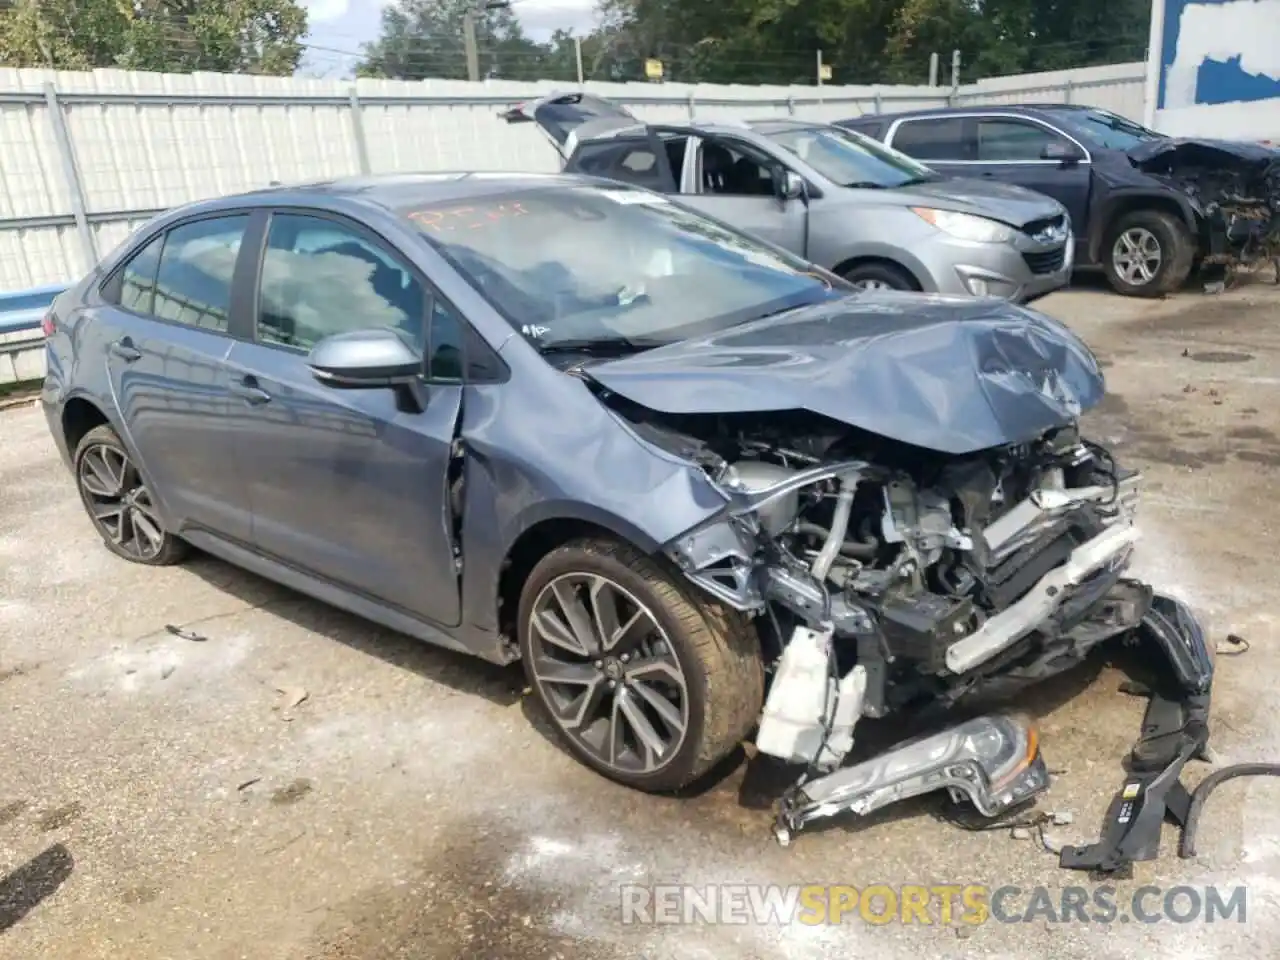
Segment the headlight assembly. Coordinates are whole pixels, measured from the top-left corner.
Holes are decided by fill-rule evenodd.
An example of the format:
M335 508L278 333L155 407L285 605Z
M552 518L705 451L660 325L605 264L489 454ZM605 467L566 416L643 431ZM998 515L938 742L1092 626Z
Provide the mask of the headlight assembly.
M974 242L991 243L1007 243L1013 239L1014 231L1010 226L991 219L969 214L923 207L912 207L912 212L945 233L958 239Z

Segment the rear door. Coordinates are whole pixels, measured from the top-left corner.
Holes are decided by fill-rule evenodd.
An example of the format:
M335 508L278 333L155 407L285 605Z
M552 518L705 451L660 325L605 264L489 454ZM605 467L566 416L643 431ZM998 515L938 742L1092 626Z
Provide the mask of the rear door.
M975 130L976 156L972 168L975 175L1029 188L1053 197L1066 207L1074 225L1085 224L1088 210L1091 166L1083 147L1064 133L1036 119L1006 115L977 115L971 118ZM1064 160L1045 157L1055 147L1061 152L1073 151L1085 155L1084 159Z
M279 209L272 213L258 273L251 339L236 342L228 358L237 417L243 426L239 451L253 509L253 543L258 550L322 578L444 626L456 625L461 618L452 518L447 494L450 457L461 404L463 321L389 243L353 221L311 210ZM335 333L381 326L393 327L425 354L428 401L423 412L400 409L391 389L342 389L318 382L307 365L307 353L318 340Z
M124 429L179 533L194 526L246 543L251 536L251 514L247 488L236 468L235 450L246 418L231 404L229 371L225 361L233 342L230 334L235 316L247 309L241 279L250 268L263 216L244 210L180 222L152 239L109 278L101 291L106 304L98 310L103 334L107 339L106 365Z
M649 130L642 135L610 137L586 141L574 151L565 168L569 172L615 180L664 193L676 193L683 153L667 148L673 145L670 140L663 141Z
M940 115L931 117L913 117L894 122L890 127L885 142L891 146L947 176L958 177L969 176L972 172L968 167L977 156L970 127L963 116Z
M564 159L570 158L578 143L589 135L595 135L614 129L631 126L642 126L641 121L620 105L588 93L575 92L555 95L536 100L520 103L498 115L508 123L536 123Z
M776 195L773 175L776 168L786 169L782 162L752 144L734 137L704 135L692 139L693 154L688 176L682 186L681 202L721 220L743 231L780 246L800 257L807 257L806 230L808 207L800 200L782 200Z

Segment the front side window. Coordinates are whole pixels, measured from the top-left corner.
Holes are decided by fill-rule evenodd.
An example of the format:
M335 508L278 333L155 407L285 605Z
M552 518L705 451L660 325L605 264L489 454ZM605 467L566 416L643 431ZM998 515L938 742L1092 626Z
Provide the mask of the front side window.
M1051 144L1069 146L1068 142L1045 127L1029 121L1010 118L980 118L977 122L977 159L981 161L1031 161L1043 159L1045 148Z
M896 130L892 139L892 146L911 157L925 161L960 161L970 159L966 156L963 118L948 117L904 121Z
M774 196L773 171L780 166L777 161L760 151L739 141L721 138L704 139L700 153L701 189L703 194L738 196Z
M271 219L261 273L257 326L257 340L308 351L319 340L337 333L382 326L400 330L418 348L423 344L424 291L421 285L399 259L364 234L335 221L299 214L274 214Z
M436 298L433 302L427 352L427 377L436 381L459 381L463 380L464 360L464 324L453 309Z
M250 220L248 215L203 219L175 227L166 233L158 264L150 314L162 319L221 332L228 331L233 276L241 242ZM147 296L145 286L136 286L134 295L139 303L145 302Z
M899 151L887 147L861 134L835 127L815 127L786 128L767 134L770 139L798 157L832 182L846 187L879 188L897 188L938 179L938 175Z
M515 328L542 348L556 342L605 341L653 344L722 329L760 317L842 296L849 290L838 279L656 195L609 184L559 186L477 198L402 211L425 237Z

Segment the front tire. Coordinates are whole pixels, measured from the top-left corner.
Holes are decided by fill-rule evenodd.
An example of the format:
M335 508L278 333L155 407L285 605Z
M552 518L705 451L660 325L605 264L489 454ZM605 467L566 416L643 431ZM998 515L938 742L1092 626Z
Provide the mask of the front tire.
M699 595L678 575L630 546L601 539L574 540L548 554L534 567L521 592L518 619L519 644L528 684L576 759L612 780L648 792L671 791L691 784L722 760L751 732L763 703L764 676L758 636L748 619Z
M919 289L913 278L903 269L891 263L877 262L870 262L856 265L843 272L842 277L860 290L887 290L914 291Z
M1194 239L1185 224L1178 218L1166 212L1154 210L1137 210L1122 215L1110 226L1103 244L1103 266L1109 284L1117 292L1127 296L1142 297L1159 297L1178 290L1189 277L1197 251Z
M154 498L125 446L112 428L104 423L87 432L75 449L73 460L77 488L86 511L108 549L117 556L135 563L153 566L164 566L179 563L187 553L187 544L166 531L156 509Z

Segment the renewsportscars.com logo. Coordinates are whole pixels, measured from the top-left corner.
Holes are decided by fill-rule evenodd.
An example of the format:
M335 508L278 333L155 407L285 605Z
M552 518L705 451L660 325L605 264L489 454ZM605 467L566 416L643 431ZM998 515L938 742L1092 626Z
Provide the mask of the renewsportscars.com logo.
M794 885L716 884L702 886L673 884L665 885L624 885L620 889L623 924L792 924L816 925L849 923L923 925L1048 922L1070 924L1247 922L1247 891L1245 887L1142 886L1122 894L1115 886L1027 887L966 884L895 885L878 884L859 888L848 885Z

